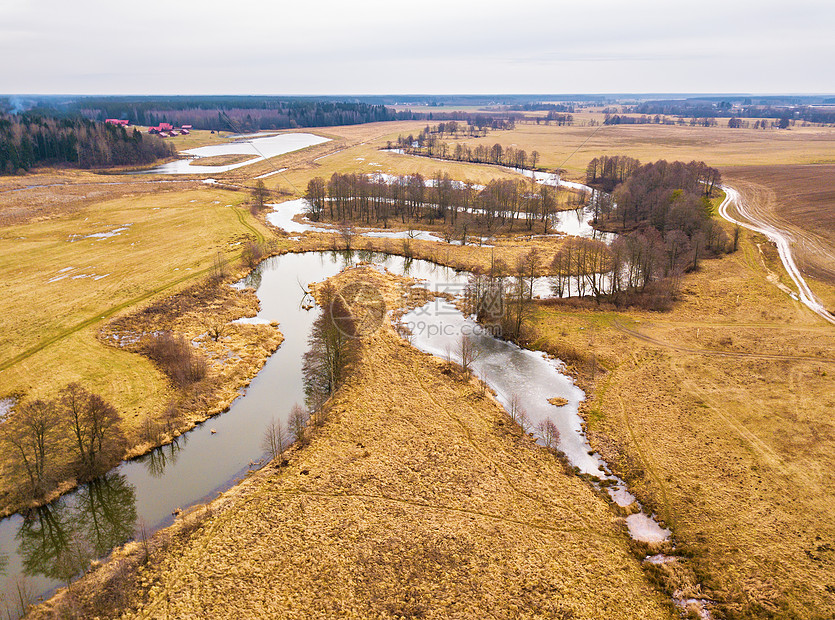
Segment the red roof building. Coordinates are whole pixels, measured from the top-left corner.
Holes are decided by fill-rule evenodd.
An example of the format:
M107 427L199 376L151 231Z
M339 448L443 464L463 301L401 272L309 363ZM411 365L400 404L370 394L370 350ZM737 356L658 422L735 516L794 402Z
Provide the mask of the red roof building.
M131 123L130 122L129 120L119 119L106 119L104 123L114 125L121 126L127 126Z

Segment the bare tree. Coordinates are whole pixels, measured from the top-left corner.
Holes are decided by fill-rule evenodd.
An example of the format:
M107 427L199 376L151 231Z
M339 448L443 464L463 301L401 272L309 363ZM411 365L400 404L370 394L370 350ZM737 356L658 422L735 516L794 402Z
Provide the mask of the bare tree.
M218 251L215 256L212 267L212 278L217 281L223 280L226 276L228 272L227 267L227 263L222 252Z
M91 393L76 383L71 383L61 392L60 405L64 417L68 420L75 439L78 461L78 473L84 478L91 478L108 468L114 460L120 457L124 442L124 438L119 427L119 417L115 408L98 395Z
M252 192L253 208L259 212L264 209L266 200L268 195L268 191L263 181L262 180L258 180Z
M353 242L356 236L356 233L353 227L347 222L343 221L338 227L338 231L344 242L346 252L350 252L352 250Z
M217 317L212 317L209 321L207 328L207 333L212 340L216 342L221 339L229 324Z
M298 404L294 404L291 410L288 423L290 432L294 440L298 441L300 445L305 445L307 439L306 430L309 418L308 412Z
M537 425L537 431L545 446L550 449L556 449L559 443L560 438L560 434L554 422L550 419L546 419Z
M518 394L512 394L510 402L509 414L512 420L520 427L522 434L525 434L528 430L529 420L527 414L521 406L521 400Z
M463 333L460 338L459 351L461 359L461 365L464 372L469 375L472 370L472 366L478 359L481 352L476 348L471 340Z
M18 463L28 477L31 492L37 496L42 494L47 490L51 473L51 458L54 445L52 439L57 430L59 419L54 401L37 399L32 401L20 403L16 408L14 418L0 426L0 441L15 452L19 458Z
M273 417L266 427L263 435L261 447L268 453L273 460L278 459L280 464L283 459L283 454L288 442L287 439L287 432L281 421Z
M324 179L321 177L315 177L309 181L305 195L305 197L308 202L308 217L314 221L318 221L325 206L326 200L326 188Z

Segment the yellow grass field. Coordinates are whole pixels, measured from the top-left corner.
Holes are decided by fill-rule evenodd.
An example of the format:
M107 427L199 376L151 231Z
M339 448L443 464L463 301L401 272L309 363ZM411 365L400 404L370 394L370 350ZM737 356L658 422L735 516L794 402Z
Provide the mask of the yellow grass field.
M160 415L173 391L165 377L146 358L103 344L96 336L107 320L179 290L209 275L219 254L237 268L242 242L268 233L240 204L245 195L202 186L183 191L162 183L153 192L142 186L144 193L120 195L125 188L119 185L78 186L79 191L101 190L103 197L91 203L81 195L65 192L69 206L63 214L60 209L38 209L26 215L27 221L0 229L0 290L3 296L3 311L0 315L0 394L50 398L70 382L77 381L114 404L122 416L125 431L135 444L134 431L146 415ZM14 210L25 199L27 192L0 193ZM4 494L15 480L4 475ZM31 192L38 197L45 189L34 188Z
M495 143L531 151L538 150L541 156L539 166L549 168L563 167L567 172L567 178L583 179L588 160L600 155L629 155L647 163L660 159L685 161L702 160L713 166L821 163L835 163L835 127L797 127L790 130L729 129L725 127L704 127L643 125L585 126L550 126L531 124L518 124L515 130L490 132L485 138L462 140L473 147L483 142L491 145Z
M543 304L537 309L530 337L534 344L568 359L588 390L586 413L591 443L629 480L630 488L670 526L681 549L692 554L697 576L730 617L776 617L819 618L835 608L835 525L835 486L829 473L835 466L835 427L830 414L835 406L835 335L831 327L775 286L773 276L782 270L775 250L760 236L746 234L739 253L719 260L704 262L700 272L686 278L682 301L670 313L577 311ZM591 376L593 365L607 370Z
M276 469L274 464L164 535L165 545L129 582L131 618L184 617L275 617L572 618L673 618L671 603L649 583L629 546L623 523L586 483L565 471L555 456L522 436L488 394L480 398L477 384L440 360L415 351L387 325L362 340L361 358L345 387L330 401L328 422L314 432L309 446L293 453L288 466ZM125 559L142 553L142 545L133 543L115 560L33 615L47 618L63 602L97 599L106 606L109 602L103 583ZM354 277L379 288L389 304L399 304L402 290L394 278L363 268L338 276L338 282Z

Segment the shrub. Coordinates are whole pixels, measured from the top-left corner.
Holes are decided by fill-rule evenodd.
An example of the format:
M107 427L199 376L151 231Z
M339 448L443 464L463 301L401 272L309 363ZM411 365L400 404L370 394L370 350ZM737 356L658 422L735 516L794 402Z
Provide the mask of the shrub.
M145 338L144 350L146 355L153 360L175 385L181 388L187 387L205 378L208 372L208 367L204 357L182 336L174 336L169 330Z

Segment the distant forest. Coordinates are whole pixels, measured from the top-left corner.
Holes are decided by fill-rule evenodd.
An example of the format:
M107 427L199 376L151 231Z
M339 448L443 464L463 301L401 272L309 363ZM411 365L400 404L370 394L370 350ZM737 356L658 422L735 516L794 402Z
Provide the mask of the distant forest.
M65 100L45 99L29 102L31 112L38 112L48 115L82 116L91 120L102 121L108 118L127 119L134 125L153 126L165 121L174 125L190 124L196 129L243 132L301 127L314 127L346 125L395 120L407 120L417 117L409 112L397 112L382 105L351 101L341 101L328 98L315 99L239 96L103 97L81 97Z
M756 104L746 101L734 107L729 100L716 102L694 100L672 101L651 101L623 110L651 117L660 116L676 116L707 119L714 118L766 118L783 119L823 124L835 124L835 106L830 103L814 105L792 104ZM615 116L618 120L608 122L612 124L634 122ZM653 122L653 117L647 122Z
M174 149L156 136L144 135L137 130L98 123L86 119L50 118L37 115L0 115L0 174L12 174L42 165L76 165L83 168L124 165L142 165L152 163L158 159L173 156Z
M55 96L0 98L0 113L30 112L47 116L70 117L82 116L91 120L102 121L108 118L126 119L137 125L152 126L165 122L175 125L189 124L198 129L239 132L248 132L305 127L322 127L397 120L465 121L471 124L481 122L482 117L502 118L511 123L526 118L523 113L506 111L492 111L486 114L444 109L440 106L433 112L398 111L383 104L390 98L380 97L350 98L326 97L209 96L173 96L167 97L145 96L92 96L63 98ZM571 116L561 112L566 106L551 104L533 107L549 113L539 121L563 123Z

